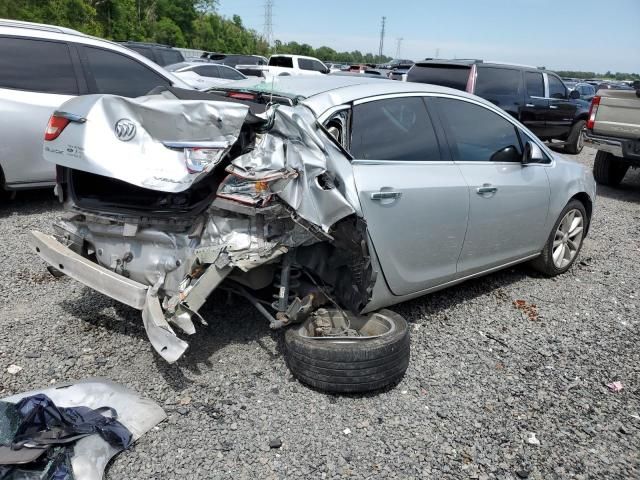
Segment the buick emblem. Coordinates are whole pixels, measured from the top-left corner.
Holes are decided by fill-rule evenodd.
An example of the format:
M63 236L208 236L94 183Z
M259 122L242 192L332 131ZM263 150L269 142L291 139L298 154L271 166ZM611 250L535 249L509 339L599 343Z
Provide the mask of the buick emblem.
M114 127L114 132L117 138L122 141L125 142L129 141L135 137L136 133L136 125L129 119L124 118L117 121Z

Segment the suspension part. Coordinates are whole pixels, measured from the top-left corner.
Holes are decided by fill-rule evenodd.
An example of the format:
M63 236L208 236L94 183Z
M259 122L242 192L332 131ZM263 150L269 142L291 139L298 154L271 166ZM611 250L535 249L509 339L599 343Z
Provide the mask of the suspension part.
M272 308L279 312L286 312L289 306L291 301L297 297L298 291L300 284L299 279L301 275L300 269L293 264L295 253L289 252L283 256L282 267L280 272L276 276L276 281L275 285L277 292L272 297L276 299L272 304Z

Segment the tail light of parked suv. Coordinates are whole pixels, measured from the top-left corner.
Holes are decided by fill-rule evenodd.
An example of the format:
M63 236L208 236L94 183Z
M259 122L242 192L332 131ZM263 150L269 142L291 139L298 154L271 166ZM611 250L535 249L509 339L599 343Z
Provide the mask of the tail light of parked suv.
M601 97L596 95L592 100L590 108L589 115L586 127L587 129L591 130L594 128L597 111L599 106Z

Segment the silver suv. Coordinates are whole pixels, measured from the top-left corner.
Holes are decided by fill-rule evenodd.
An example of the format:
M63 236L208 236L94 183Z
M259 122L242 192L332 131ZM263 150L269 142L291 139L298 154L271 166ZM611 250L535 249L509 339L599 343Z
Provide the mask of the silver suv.
M4 113L0 117L0 188L11 190L46 187L55 184L55 169L52 164L44 161L42 153L42 140L48 120L55 109L73 96L98 93L114 94L129 97L141 96L158 86L190 87L182 81L141 55L123 46L62 27L0 19L0 111Z

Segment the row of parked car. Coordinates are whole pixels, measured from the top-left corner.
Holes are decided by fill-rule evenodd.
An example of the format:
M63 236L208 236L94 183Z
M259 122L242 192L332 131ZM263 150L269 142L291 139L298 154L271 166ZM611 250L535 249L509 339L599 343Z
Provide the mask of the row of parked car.
M54 109L72 96L96 93L107 93L130 97L143 95L157 87L169 86L206 90L252 77L269 78L277 76L314 75L360 75L381 79L385 78L446 86L480 96L497 105L530 128L540 139L553 142L570 154L579 153L583 147L583 132L588 119L590 103L596 92L593 82L564 81L555 73L533 67L476 60L443 60L431 59L415 63L408 60L396 60L384 65L364 65L326 64L316 58L297 55L273 55L269 59L256 55L238 55L203 52L199 58L186 58L179 49L163 45L135 42L114 43L60 27L0 19L0 104L3 110L13 114L0 117L0 126L4 136L0 157L0 185L6 189L37 188L54 184L54 171L42 159L39 143L32 140L41 136L41 129ZM620 85L607 84L607 88L624 88ZM25 61L15 63L16 55Z

